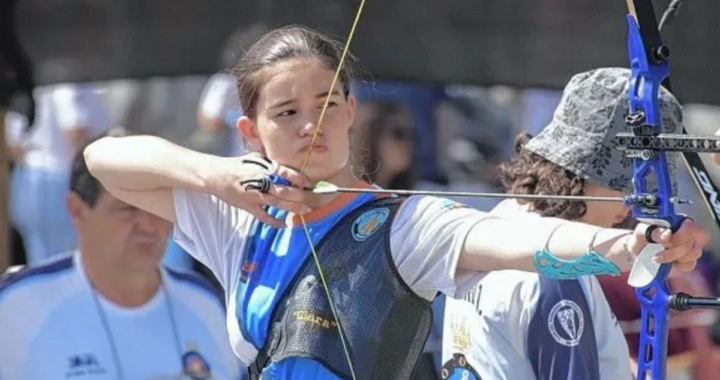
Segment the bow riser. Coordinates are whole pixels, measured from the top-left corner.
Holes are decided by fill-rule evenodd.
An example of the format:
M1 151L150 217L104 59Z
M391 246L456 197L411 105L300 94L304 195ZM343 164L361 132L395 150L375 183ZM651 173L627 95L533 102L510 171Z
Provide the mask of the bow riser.
M628 50L631 73L628 92L629 109L628 126L637 138L654 138L662 133L662 119L659 103L659 93L663 82L669 83L670 68L668 62L669 50L662 44L655 20L652 5L648 0L641 3L637 0L632 2L631 11L641 8L642 14L628 14ZM672 267L668 264L662 264L652 282L635 290L641 306L641 327L639 347L637 379L665 380L666 376L667 341L669 330L669 306L670 294L667 282L667 277ZM673 194L672 182L665 150L646 151L633 155L635 195L649 194L648 180L652 175L655 179L657 202L653 205L636 204L632 208L633 216L640 221L669 228L674 232L679 229L685 217L676 214L673 204L670 200Z

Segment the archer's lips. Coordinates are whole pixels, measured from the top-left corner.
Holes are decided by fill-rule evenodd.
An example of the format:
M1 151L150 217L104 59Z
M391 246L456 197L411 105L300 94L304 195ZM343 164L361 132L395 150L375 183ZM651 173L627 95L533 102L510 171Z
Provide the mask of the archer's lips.
M312 148L311 153L323 153L327 151L328 150L326 146L322 145L313 145ZM309 149L310 151L310 146L306 146L300 151L305 152L307 152Z

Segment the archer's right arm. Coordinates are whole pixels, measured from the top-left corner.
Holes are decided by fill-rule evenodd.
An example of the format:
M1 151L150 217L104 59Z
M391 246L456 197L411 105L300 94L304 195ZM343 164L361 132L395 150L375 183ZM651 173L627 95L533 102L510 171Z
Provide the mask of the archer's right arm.
M173 222L175 218L172 194L173 188L211 194L219 196L222 191L217 180L227 163L225 159L192 151L153 136L131 136L129 137L105 137L94 142L85 148L84 155L89 170L103 185L107 191L123 201Z
M261 207L269 204L295 212L303 212L300 202L303 197L302 190L285 186L272 186L269 194L260 194L255 191L246 191L241 184L242 180L267 176L272 171L258 165L248 164L247 160L257 160L259 156L253 155L226 158L200 153L181 147L163 139L151 136L131 136L127 137L104 137L85 147L84 154L89 171L102 183L106 190L123 201L173 222L177 221L173 198L173 190L207 194L215 197L232 206L245 210L264 222L279 226L282 222L271 218ZM300 188L308 183L297 172L280 166L276 171Z
M256 191L245 191L241 183L244 179L264 177L270 172L259 165L247 163L258 159L257 155L231 158L218 157L191 151L159 138L148 136L133 136L128 137L105 137L89 145L84 151L88 169L101 182L108 192L125 202L174 222L174 240L191 255L212 270L224 287L232 282L236 272L232 264L238 252L242 252L248 228L254 217L268 224L281 225L285 222L271 218L261 206L270 202L296 208L301 204L282 200L278 197L297 196L300 190L284 186L274 186L269 194L261 194ZM292 181L287 169L279 168L278 172Z

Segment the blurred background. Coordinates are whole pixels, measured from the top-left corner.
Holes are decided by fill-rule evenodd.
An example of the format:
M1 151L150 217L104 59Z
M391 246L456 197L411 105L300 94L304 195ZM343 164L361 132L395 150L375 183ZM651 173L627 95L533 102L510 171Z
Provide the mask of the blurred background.
M56 151L59 145L73 146L71 127L62 128L62 119L73 112L91 115L99 130L120 126L129 132L158 135L193 149L224 156L243 154L242 142L233 125L241 114L232 77L225 72L258 36L276 26L302 23L346 41L359 0L2 0L0 7L0 62L4 65L0 101L6 112L3 154L8 172L0 180L9 204L0 216L0 270L32 263L27 235L19 232L45 224L64 205L52 204L41 192L29 192L28 169L31 173L34 165L16 154L20 147L32 150L36 143L39 155L68 155L72 150ZM497 163L510 159L514 136L524 131L536 134L547 124L560 97L562 88L574 73L602 66L627 66L626 2L622 1L562 0L524 1L493 1L369 0L351 48L363 71L353 90L360 100L357 121L356 161L379 185L394 188L502 192L494 174ZM686 129L693 134L713 134L720 126L720 78L718 70L720 34L714 31L720 2L685 1L676 20L662 31L670 48L673 89L685 108ZM704 204L695 183L682 166L679 194L696 202L681 209L709 229L714 238L697 273L703 289L718 295L719 225ZM170 242L165 263L202 272L206 270ZM65 107L53 99L60 85L81 87L86 98ZM709 339L715 339L715 315L677 328L701 327ZM487 211L497 203L490 198L457 199ZM720 180L719 168L704 160L713 183ZM653 1L659 18L669 1ZM25 90L9 96L11 85ZM56 126L60 132L41 132Z

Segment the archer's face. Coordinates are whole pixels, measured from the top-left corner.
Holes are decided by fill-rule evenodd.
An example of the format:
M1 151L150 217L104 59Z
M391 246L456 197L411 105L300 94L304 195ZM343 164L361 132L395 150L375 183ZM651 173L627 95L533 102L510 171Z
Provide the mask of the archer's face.
M327 109L324 115L316 141L312 143L313 136L334 76L334 72L315 60L292 60L276 65L269 74L269 78L261 88L257 104L257 116L249 137L252 143L262 147L267 156L286 166L301 169L311 147L310 157L304 172L313 182L330 178L342 170L349 163L349 129L354 117L355 99L351 96L345 98L339 82L331 93Z
M582 222L602 227L609 228L618 224L624 221L631 209L620 202L596 202L586 201L587 209L586 213L581 219ZM589 184L585 188L585 195L603 197L621 197L625 195L624 193L595 185Z

